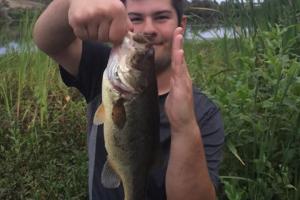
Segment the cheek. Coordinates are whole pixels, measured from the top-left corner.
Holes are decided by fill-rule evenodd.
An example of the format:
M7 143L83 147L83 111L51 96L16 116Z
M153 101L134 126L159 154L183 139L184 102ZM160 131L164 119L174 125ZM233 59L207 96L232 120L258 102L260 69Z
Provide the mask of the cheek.
M173 34L175 30L175 28L166 26L165 27L161 27L159 30L160 35L167 41L170 40L172 40Z
M171 52L171 47L170 43L166 43L163 45L159 46L155 48L155 59L158 60L165 59L169 59Z
M138 24L133 24L133 32L135 33L139 33L143 32L143 26Z
M165 38L172 38L173 36L173 34L175 30L177 27L177 22L176 24L174 20L171 20L167 22L162 24L159 24L158 28L161 35Z

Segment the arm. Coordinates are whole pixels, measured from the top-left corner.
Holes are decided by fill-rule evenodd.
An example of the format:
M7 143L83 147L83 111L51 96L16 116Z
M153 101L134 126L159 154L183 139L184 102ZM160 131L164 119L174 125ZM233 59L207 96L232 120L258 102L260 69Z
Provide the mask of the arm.
M111 42L115 44L120 43L130 27L130 23L124 5L118 0L107 1L105 0L54 0L45 10L36 22L33 33L33 37L36 44L39 48L64 67L68 72L74 76L76 76L78 72L78 68L81 56L82 46L82 40L89 40L105 42Z
M172 58L173 63L172 64L173 75L171 79L171 89L165 104L167 114L171 125L171 145L169 162L166 177L166 190L168 200L183 200L181 199L198 200L203 199L208 200L216 198L214 188L209 176L204 150L200 130L195 117L192 87L192 83L184 59L182 44L183 37L181 28L177 28L174 34Z

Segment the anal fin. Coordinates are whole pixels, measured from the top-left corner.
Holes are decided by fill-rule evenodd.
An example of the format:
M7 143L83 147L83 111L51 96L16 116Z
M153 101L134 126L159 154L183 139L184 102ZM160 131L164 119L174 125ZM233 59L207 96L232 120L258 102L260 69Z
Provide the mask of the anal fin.
M109 188L118 188L120 185L121 180L120 179L118 175L113 169L109 163L110 162L106 161L103 167L101 175L101 181L104 187Z

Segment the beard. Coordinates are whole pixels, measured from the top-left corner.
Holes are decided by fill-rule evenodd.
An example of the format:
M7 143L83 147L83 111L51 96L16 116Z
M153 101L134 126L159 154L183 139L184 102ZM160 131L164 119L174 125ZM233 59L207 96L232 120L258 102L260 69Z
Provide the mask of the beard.
M158 50L158 54L155 54L155 64L156 74L159 74L167 70L171 65L171 48L169 46L166 48L162 48Z
M155 65L156 73L158 74L163 72L169 68L171 64L171 60L170 56L166 56L159 58L155 59Z
M170 41L166 40L159 36L158 37L155 33L154 35L144 34L147 38L154 46L153 45L155 52L155 66L156 74L159 74L167 70L171 65L171 53L172 47L171 49L172 44L172 40Z

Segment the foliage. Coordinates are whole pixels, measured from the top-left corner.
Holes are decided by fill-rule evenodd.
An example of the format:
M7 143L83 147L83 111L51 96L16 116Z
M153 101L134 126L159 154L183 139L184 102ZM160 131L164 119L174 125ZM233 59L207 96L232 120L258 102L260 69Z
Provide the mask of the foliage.
M27 21L22 23L21 28L21 40L17 49L11 49L4 55L0 57L0 171L0 199L87 199L87 164L86 141L86 131L84 115L85 108L84 107L85 103L79 98L79 94L71 90L67 90L59 78L57 68L44 54L36 51L31 42L31 38L32 22Z
M300 149L299 145L300 137L300 47L299 21L292 16L299 16L299 2L290 0L296 7L292 9L287 4L265 7L271 12L249 12L236 14L243 8L230 12L231 6L227 13L235 13L234 17L228 16L224 22L227 26L235 28L234 38L227 37L205 41L186 41L185 53L194 83L200 87L220 108L223 116L226 135L226 145L224 149L224 160L221 166L221 177L224 188L224 199L239 200L268 199L299 199L300 181ZM18 35L21 39L19 49L11 49L0 57L0 199L87 199L87 165L85 103L77 91L66 88L61 81L56 65L35 48L31 41L32 23L26 15L20 26ZM1 41L6 41L7 34L1 34ZM279 17L267 17L277 13ZM280 12L272 11L277 8Z
M300 149L298 144L300 139L300 56L294 53L296 43L298 38L287 38L286 35L293 26L287 27L276 26L267 31L258 31L256 37L239 38L239 45L237 50L235 39L224 38L223 41L210 41L197 43L193 42L187 44L186 52L191 72L196 83L210 96L214 99L221 108L224 120L226 136L226 149L221 172L226 194L229 199L298 199L300 186L299 178L300 164L296 161L300 159Z

